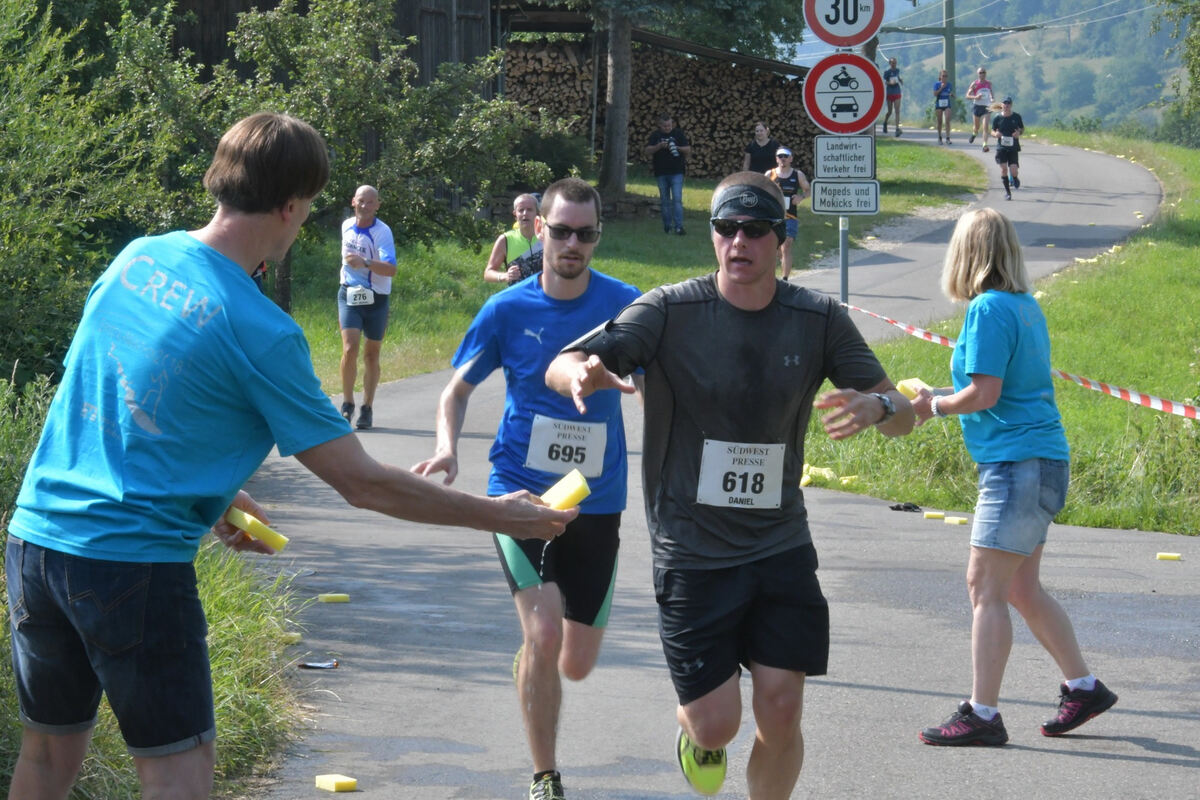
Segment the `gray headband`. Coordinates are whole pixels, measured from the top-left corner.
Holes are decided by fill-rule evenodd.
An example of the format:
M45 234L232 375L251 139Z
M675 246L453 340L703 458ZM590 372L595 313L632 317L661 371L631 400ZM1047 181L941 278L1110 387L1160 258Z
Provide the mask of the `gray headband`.
M711 217L722 218L737 216L748 216L755 219L766 219L781 220L785 218L784 210L779 201L773 194L759 187L746 184L734 184L726 187L713 198L711 205Z

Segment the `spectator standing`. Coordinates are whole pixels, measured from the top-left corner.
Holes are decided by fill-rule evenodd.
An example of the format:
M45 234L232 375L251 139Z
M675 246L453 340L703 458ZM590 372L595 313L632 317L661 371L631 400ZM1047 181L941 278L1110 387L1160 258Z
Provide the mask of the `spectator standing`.
M524 193L514 198L512 212L516 225L500 235L495 241L484 271L484 281L513 284L520 280L523 276L518 260L531 254L542 247L535 231L535 220L539 212L539 199L532 194Z
M943 126L945 129L944 145L951 145L951 121L953 89L947 70L943 69L939 73L938 79L933 86L935 124L938 132L939 144L943 144Z
M265 510L240 488L273 448L296 459L354 505L401 518L551 539L576 515L535 504L527 493L499 498L474 497L373 460L322 392L301 327L256 288L251 276L258 263L283 259L329 175L325 142L309 124L283 114L259 113L238 122L223 135L203 182L218 208L204 228L136 239L120 253L90 291L35 453L31 458L8 529L6 572L14 679L23 731L8 798L67 798L85 756L102 693L115 714L147 800L202 800L212 793L216 730L205 615L199 599L193 558L209 529L233 550L274 551L222 520L232 505L269 522Z
M755 122L753 137L746 147L742 167L743 172L747 170L764 173L775 166L775 154L781 144L771 137L769 129L763 121Z
M789 280L792 264L792 247L798 232L798 218L797 209L798 203L808 197L811 187L805 175L793 166L793 153L789 148L781 147L776 152L777 166L770 169L764 174L779 186L784 196L786 237L779 247L779 253L783 280Z
M969 86L965 99L972 100L973 124L973 131L969 138L969 143L973 143L980 132L985 120L990 115L990 106L993 100L992 84L987 78L987 72L984 67L980 67L977 72L977 78ZM983 152L988 152L989 146L986 140L989 131L984 130L985 141L982 147Z
M978 467L978 494L966 579L972 608L972 694L944 724L921 730L920 739L931 745L1004 745L1009 738L998 708L1000 687L1013 640L1009 604L1017 609L1037 639L1057 663L1063 677L1057 714L1041 726L1042 735L1058 737L1110 708L1118 698L1088 670L1067 613L1040 583L1039 571L1050 522L1065 503L1069 477L1069 450L1054 392L1047 325L1027 274L1013 222L992 208L969 211L958 222L947 250L941 284L949 299L968 302L966 316L951 359L953 386L919 393L912 403L919 421L958 414L967 450Z
M380 201L378 191L371 185L359 186L352 201L353 216L343 222L341 280L337 300L342 342L340 369L343 393L342 416L350 422L355 410L354 392L360 343L363 355L363 401L356 424L358 430L367 430L373 426L373 400L381 376L380 353L388 321L392 279L396 272L396 253L393 235L389 226L377 217Z
M893 57L888 59L888 69L884 70L882 75L885 86L885 92L886 110L882 130L883 134L887 135L889 119L894 112L895 118L895 137L901 136L900 113L903 81L900 75L900 70L897 65L897 59Z
M691 145L684 131L676 126L670 114L664 112L659 118L657 129L651 134L644 149L645 154L652 159L653 171L657 181L660 197L660 207L664 232L684 235L682 193L687 158L691 151Z
M1019 167L1020 137L1024 132L1023 121L1020 115L1013 112L1013 98L1009 96L1002 100L1001 112L995 116L992 122L992 134L997 140L995 159L1000 168L1002 183L1005 189L1007 201L1012 199L1011 189L1020 189L1021 183L1018 175Z

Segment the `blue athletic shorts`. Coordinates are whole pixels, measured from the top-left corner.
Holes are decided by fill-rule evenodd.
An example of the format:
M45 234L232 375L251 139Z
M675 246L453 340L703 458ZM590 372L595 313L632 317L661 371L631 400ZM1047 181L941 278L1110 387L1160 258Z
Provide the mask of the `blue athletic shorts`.
M552 540L528 539L519 540L503 534L494 534L495 544L511 593L545 583L555 583L564 599L564 618L599 628L606 628L614 589L619 541L620 513L606 514L581 514L568 524L564 532Z
M795 239L798 234L798 219L794 217L787 217L785 221L786 223L786 234L787 238Z
M383 341L388 322L390 294L375 293L373 304L358 306L348 306L346 302L346 288L343 284L338 291L338 306L339 324L341 329L359 329L367 339L374 341Z
M6 552L6 572L12 642L13 667L22 723L34 731L60 736L92 729L102 692L108 697L130 754L152 758L186 751L216 738L206 623L192 563L132 563L86 559L37 546L10 535Z
M659 611L659 629L666 659L680 704L685 705L708 694L751 663L804 673L811 676L826 674L829 648L829 612L816 575L818 563L815 547L810 543L744 565L715 569L654 569L654 582Z
M1048 527L1053 518L1064 506L1069 480L1069 462L1055 459L1030 459L1025 461L984 463L978 465L979 474L978 483L979 493L970 543L975 546L1006 551L1028 556L1047 539Z

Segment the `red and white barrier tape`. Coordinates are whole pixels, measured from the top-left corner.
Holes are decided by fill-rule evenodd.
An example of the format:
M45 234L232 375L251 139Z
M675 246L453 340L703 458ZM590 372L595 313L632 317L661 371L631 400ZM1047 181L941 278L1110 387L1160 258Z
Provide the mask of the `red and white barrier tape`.
M1165 413L1169 413L1191 419L1200 419L1200 407L1165 399L1068 373L1052 368L1051 372L1056 377L1073 382L1085 388L1100 392L1121 400ZM954 340L927 330L895 320L850 304L842 303L844 307L869 315L901 329L913 336L952 348L956 345Z

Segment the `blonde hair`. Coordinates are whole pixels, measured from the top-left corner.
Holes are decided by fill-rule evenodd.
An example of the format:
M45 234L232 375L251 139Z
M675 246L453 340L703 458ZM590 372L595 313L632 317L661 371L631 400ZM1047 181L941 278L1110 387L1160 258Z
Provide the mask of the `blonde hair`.
M998 211L986 207L966 212L958 221L946 252L941 280L943 293L953 301L967 301L991 289L1013 293L1028 293L1032 288L1025 266L1019 240L1013 223Z

